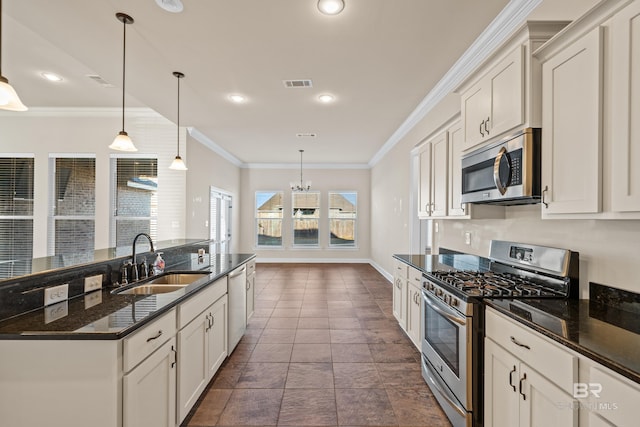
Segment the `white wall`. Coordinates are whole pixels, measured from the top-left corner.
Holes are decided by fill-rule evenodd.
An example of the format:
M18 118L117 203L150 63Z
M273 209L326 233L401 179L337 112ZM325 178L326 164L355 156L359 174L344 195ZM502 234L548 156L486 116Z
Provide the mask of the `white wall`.
M255 252L258 256L258 260L301 261L319 262L368 261L370 257L370 226L371 202L370 171L366 169L304 169L304 181L312 180L312 191L321 191L320 248L291 248L291 191L288 184L299 180L299 169L242 169L241 209L240 219L243 229L240 249L244 252ZM333 191L358 191L357 209L357 249L340 248L331 250L328 246L327 193ZM284 191L283 249L257 249L255 231L255 191Z
M107 147L121 129L121 118L119 110L107 109L43 109L33 108L28 111L19 113L7 112L0 113L0 155L10 156L14 153L30 153L35 156L34 187L34 257L47 256L47 246L49 158L49 153L92 153L96 155L96 228L95 245L96 249L109 247L110 189L110 155L117 153ZM185 173L168 169L176 151L176 130L175 125L151 110L146 109L127 111L126 129L139 150L136 155L158 156L159 205L158 228L158 241L185 237ZM188 161L185 150L180 154Z
M187 141L189 156L186 187L187 215L186 238L209 238L209 230L208 223L210 215L210 190L212 186L231 194L233 198L232 235L231 252L238 252L243 232L248 226L240 223L240 214L242 207L239 196L240 192L240 169L188 135Z

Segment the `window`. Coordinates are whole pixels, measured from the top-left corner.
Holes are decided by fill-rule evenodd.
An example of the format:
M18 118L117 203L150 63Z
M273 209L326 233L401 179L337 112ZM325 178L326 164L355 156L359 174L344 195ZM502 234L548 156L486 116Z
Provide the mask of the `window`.
M319 242L319 236L318 232L320 213L320 192L294 192L292 195L292 209L293 231L293 242L294 246L318 246Z
M144 232L148 234L155 240L157 236L158 192L157 159L153 158L119 157L112 157L112 205L111 244L118 248L122 247L125 253L129 253L133 239L139 233Z
M15 275L31 273L31 262L33 251L33 205L34 183L34 157L0 157L0 277L10 277Z
M232 196L228 194L217 190L212 187L210 191L210 239L214 241L214 249L215 253L221 254L230 252L232 230L231 226L232 210Z
M88 262L93 260L93 253L95 246L95 158L61 157L52 157L50 161L51 182L50 191L50 208L48 250L49 255L75 255L78 262L82 261L79 257L85 257L84 261Z
M329 192L329 213L330 235L330 247L356 247L356 241L357 200L357 192Z
M256 194L256 221L257 247L282 247L283 196L283 192L274 191L270 192L257 191Z

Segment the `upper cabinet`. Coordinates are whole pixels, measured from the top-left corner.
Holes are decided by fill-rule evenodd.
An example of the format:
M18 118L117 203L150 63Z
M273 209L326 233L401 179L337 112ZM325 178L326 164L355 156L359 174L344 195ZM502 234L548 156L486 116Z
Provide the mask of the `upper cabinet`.
M541 126L540 77L540 66L537 60L532 57L532 52L568 24L563 22L528 22L475 72L457 88L456 92L461 94L462 133L463 151L496 139L517 128Z
M640 115L640 2L627 0L610 0L599 4L535 52L535 56L542 63L542 183L543 195L542 218L640 219L640 173L632 167L640 161L640 123L632 118Z

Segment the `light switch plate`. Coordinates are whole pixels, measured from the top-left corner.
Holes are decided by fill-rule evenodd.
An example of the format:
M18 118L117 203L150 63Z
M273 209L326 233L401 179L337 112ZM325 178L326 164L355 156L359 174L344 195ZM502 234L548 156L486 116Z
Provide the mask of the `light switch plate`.
M63 284L55 287L45 288L44 293L44 307L58 302L68 300L68 284Z
M471 243L471 232L465 232L465 243L466 245L470 245Z
M94 290L99 289L102 287L102 275L93 275L95 276L86 277L84 280L84 291L85 293L90 292Z

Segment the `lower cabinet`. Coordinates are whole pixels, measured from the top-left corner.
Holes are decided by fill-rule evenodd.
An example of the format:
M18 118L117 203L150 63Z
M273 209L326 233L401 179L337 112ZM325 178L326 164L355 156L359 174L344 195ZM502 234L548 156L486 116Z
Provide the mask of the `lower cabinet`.
M577 427L579 418L579 403L573 396L573 388L578 379L578 358L558 344L554 343L531 330L487 308L486 313L486 331L484 361L484 417L485 425L494 427L537 426L556 426Z
M422 302L421 288L417 287L412 283L409 283L407 291L407 326L406 330L407 334L417 348L421 349L421 300Z
M417 348L421 349L421 305L422 301L421 290L422 272L399 260L394 259L393 307L393 315L398 321L400 326L407 334Z
M123 377L123 427L164 427L175 426L176 378L176 368L177 360L176 339L173 337L164 344L130 372Z

